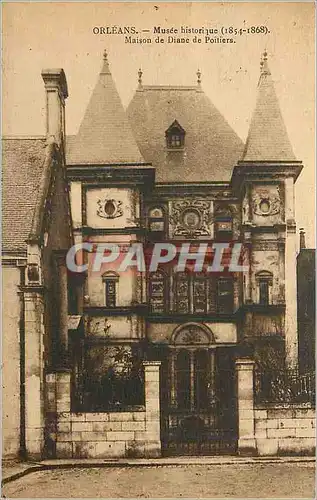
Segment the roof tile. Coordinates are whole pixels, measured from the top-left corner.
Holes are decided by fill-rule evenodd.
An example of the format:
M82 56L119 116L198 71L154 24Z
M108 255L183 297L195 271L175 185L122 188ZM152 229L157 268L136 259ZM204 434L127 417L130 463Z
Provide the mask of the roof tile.
M128 116L141 152L146 161L151 162L156 169L156 182L163 182L230 181L233 167L242 155L244 144L206 95L199 87L189 87L145 86L137 90L127 110ZM176 119L186 132L184 149L179 151L167 150L165 132Z
M98 81L93 92L77 135L70 141L67 154L67 165L73 165L78 164L85 165L89 164L93 165L104 164L122 164L145 163L134 138L133 134L120 98L112 78L107 59L104 59L103 67L100 73Z
M3 184L2 219L2 248L4 252L12 252L25 251L26 247L26 240L30 232L33 214L37 199L39 184L44 163L46 138L2 138L2 145Z

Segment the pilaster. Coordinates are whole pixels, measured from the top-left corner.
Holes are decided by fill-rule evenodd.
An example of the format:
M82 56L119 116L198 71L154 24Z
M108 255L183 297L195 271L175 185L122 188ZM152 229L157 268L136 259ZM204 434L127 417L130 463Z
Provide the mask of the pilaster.
M37 459L42 457L44 445L44 370L43 362L44 346L43 340L44 334L43 312L44 312L43 296L40 286L34 290L28 288L25 292L24 298L25 302L25 431L26 451L27 457Z
M248 358L241 358L236 360L237 390L238 427L238 453L241 455L252 455L256 454L255 428L254 415L254 391L253 387L254 381L254 361Z
M147 457L161 457L160 423L160 369L161 361L155 361L153 362L143 362L145 377L145 396L146 418L146 438L145 453Z
M58 270L59 298L59 336L60 358L60 362L61 366L67 366L68 362L68 281L66 261L66 251L62 250L55 252L55 256Z

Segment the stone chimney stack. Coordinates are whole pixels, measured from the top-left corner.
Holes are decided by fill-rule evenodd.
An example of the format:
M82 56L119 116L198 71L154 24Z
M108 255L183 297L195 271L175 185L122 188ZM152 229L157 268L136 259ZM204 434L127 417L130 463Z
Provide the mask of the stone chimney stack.
M305 232L303 228L300 228L300 250L306 249L305 236Z
M65 100L68 96L67 84L65 74L63 69L46 69L42 71L42 77L44 81L46 92L46 135L48 140L56 142L59 146L64 142L65 144Z

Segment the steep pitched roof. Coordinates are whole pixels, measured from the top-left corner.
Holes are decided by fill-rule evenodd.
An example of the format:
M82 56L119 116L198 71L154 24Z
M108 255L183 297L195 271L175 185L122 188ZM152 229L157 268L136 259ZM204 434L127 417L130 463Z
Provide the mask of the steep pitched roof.
M2 193L3 198L2 203L2 246L3 252L22 252L26 250L26 241L31 230L33 216L38 195L40 181L43 169L46 152L46 142L45 138L2 138L3 188Z
M163 182L230 181L233 167L242 155L244 144L221 114L211 102L199 86L187 87L153 86L144 86L140 85L127 109L128 116L139 147L145 160L152 163L156 170L156 182ZM183 151L174 151L167 149L165 133L175 119L186 132Z
M105 52L103 64L98 80L91 97L77 135L70 142L67 154L67 164L72 165L79 164L83 165L92 164L96 165L105 164L134 164L145 163L134 138L120 98L116 88L110 71L106 53Z
M264 58L261 64L261 72L258 87L258 91L256 105L251 121L247 140L243 156L243 161L289 161L296 160L292 147L290 143L276 94L272 77L267 62L267 54L265 51Z

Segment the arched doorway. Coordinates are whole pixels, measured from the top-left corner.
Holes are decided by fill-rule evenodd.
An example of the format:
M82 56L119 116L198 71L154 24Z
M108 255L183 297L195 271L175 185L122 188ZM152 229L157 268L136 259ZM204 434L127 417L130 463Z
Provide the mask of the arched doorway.
M162 447L165 455L211 455L221 453L234 453L236 445L236 426L234 392L234 367L229 350L220 349L216 346L213 334L209 328L202 324L189 323L176 328L171 336L167 358L162 366L161 386L162 424Z

